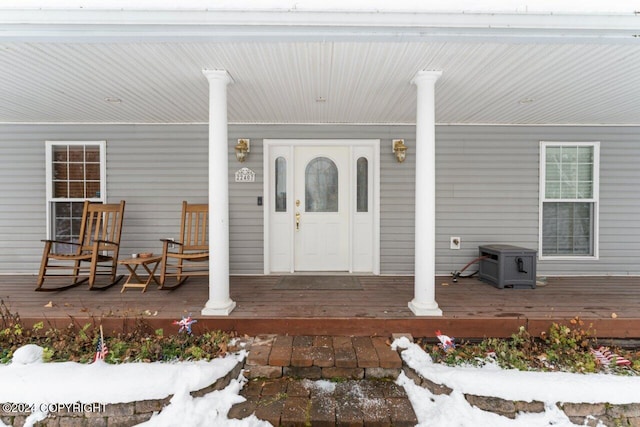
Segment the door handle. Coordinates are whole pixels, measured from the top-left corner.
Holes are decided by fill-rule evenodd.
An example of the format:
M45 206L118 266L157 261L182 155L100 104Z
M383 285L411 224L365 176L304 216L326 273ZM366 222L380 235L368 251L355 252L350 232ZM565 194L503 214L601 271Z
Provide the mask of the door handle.
M296 212L295 216L296 226L296 231L299 231L300 224L300 220L301 216L300 212Z

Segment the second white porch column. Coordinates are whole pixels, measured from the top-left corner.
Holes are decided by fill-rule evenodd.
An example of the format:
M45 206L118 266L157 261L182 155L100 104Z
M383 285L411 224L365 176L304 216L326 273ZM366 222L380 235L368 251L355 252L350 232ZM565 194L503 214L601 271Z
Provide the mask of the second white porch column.
M227 86L232 80L226 70L202 70L209 82L209 170L209 189L208 193L209 201L209 299L202 311L202 315L229 315L237 304L230 299L229 282L229 213L228 156Z
M442 314L435 299L435 178L435 83L441 75L442 71L419 71L412 81L417 87L416 149L415 222L415 272L414 299L407 304L413 313L420 316L441 316Z

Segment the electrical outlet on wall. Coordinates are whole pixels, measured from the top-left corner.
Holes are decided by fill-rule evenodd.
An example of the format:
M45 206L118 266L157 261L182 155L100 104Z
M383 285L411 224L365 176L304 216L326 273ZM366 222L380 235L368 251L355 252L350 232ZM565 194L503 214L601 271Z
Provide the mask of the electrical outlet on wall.
M461 241L460 237L450 237L450 249L455 250L459 250L461 247Z

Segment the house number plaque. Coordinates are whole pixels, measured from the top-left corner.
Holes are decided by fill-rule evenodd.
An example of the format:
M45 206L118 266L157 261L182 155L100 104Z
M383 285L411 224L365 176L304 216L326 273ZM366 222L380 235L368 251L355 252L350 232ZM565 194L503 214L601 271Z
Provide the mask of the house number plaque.
M254 182L255 180L255 172L248 168L244 167L235 172L235 181L238 182Z

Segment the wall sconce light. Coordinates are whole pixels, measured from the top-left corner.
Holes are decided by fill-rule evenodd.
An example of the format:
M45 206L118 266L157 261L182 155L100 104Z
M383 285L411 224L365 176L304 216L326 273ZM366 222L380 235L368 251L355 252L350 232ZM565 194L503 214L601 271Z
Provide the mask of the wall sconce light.
M402 139L392 140L392 148L396 158L399 163L405 162L404 161L406 157L406 152L408 147L404 144L404 140Z
M238 139L238 143L237 144L234 148L235 148L236 157L239 162L244 162L246 159L247 155L250 151L250 140L248 139Z

